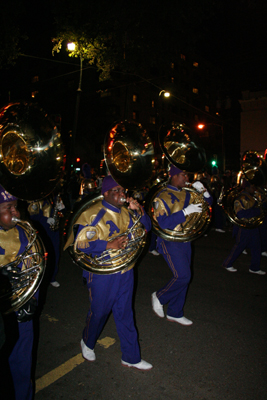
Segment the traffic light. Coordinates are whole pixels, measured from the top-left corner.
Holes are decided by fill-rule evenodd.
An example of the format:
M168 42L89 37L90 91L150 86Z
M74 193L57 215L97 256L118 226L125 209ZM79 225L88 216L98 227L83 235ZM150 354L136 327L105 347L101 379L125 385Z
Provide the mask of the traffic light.
M78 156L76 159L77 164L78 163L80 162L80 158Z
M212 157L211 163L212 167L217 167L217 154L213 154L213 159Z

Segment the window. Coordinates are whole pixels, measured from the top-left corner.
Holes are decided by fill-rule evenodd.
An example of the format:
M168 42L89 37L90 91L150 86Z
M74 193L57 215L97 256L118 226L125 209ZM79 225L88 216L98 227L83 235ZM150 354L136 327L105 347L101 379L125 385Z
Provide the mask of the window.
M156 118L154 116L150 116L150 123L155 125L156 123Z
M139 111L134 110L132 113L132 116L133 120L139 120Z
M171 63L170 68L173 69L174 69L174 63Z
M198 68L199 65L198 62L193 62L193 66L196 68Z
M137 94L133 94L132 99L133 102L138 102L138 95Z
M185 61L186 60L186 56L183 54L180 55L181 59Z
M208 107L206 104L205 109L205 111L208 112L210 111L209 105Z
M32 79L32 83L38 82L39 80L39 76L34 76Z
M194 94L198 94L198 88L195 88L195 86L192 90Z
M174 83L174 77L171 77L171 83Z
M31 97L34 98L35 98L38 93L38 91L32 91L31 93Z
M155 108L155 101L153 99L151 102L151 107L154 108Z

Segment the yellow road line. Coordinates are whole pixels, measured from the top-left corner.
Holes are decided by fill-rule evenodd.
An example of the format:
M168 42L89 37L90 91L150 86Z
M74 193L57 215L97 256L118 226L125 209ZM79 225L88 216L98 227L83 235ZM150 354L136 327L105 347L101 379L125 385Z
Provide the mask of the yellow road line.
M42 377L36 380L36 393L41 390L50 385L72 370L77 366L85 361L81 353L80 353L58 367L48 373Z
M86 360L83 358L81 352L79 354L75 356L56 368L40 378L36 380L36 393L50 385L71 371ZM106 349L114 344L116 341L115 339L108 337L106 337L101 340L99 340L96 342Z

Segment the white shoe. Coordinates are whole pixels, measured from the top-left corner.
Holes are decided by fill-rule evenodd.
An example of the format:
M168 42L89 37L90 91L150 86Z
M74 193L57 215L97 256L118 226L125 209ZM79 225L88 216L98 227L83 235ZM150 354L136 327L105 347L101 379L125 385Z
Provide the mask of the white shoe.
M133 364L129 363L122 360L121 361L122 365L125 366L132 367L141 370L149 370L153 368L152 364L149 363L143 360L142 359L139 363Z
M160 253L159 253L155 250L148 252L156 256L160 255Z
M267 251L261 253L262 256L266 256L267 258Z
M192 323L194 322L190 320L185 317L182 317L178 318L172 317L167 315L167 320L176 322L182 325L187 326L194 324Z
M60 283L56 281L52 281L54 282L50 282L51 285L56 288L60 287Z
M248 254L246 248L242 253L246 255Z
M225 233L225 230L220 229L216 229L214 230L221 233Z
M164 318L164 312L163 307L159 301L156 295L156 293L155 291L152 295L152 308L155 313L161 318Z
M83 358L84 358L89 361L91 361L91 362L96 360L95 352L85 345L84 340L83 342L83 338L80 343L82 354Z
M254 271L250 269L249 268L249 272L252 273L260 275L265 275L266 273L266 272L261 270L255 271Z
M229 267L227 268L225 267L226 270L230 272L236 272L237 270L237 269L233 267Z

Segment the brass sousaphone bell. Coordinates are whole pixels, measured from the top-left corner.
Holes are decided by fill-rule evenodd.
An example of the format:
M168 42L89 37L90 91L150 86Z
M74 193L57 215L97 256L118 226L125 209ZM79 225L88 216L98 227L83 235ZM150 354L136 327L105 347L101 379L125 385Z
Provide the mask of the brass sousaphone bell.
M169 162L178 168L187 172L197 172L203 168L206 162L206 154L204 149L198 145L192 135L190 129L183 124L173 124L169 126L161 126L159 133L159 142L162 150ZM195 204L202 203L202 212L192 214L186 217L186 221L174 230L162 229L157 222L154 212L154 201L158 195L168 183L163 183L152 188L146 200L146 209L152 220L154 233L166 240L173 241L187 242L195 239L204 233L208 227L211 220L211 210L207 203L204 199L203 195L193 188L183 188L182 190L191 191L191 198Z
M142 187L150 181L153 172L154 156L154 150L153 145L145 129L139 124L135 122L122 121L117 123L110 129L105 138L104 153L106 163L109 171L115 181L121 186L126 189L133 190ZM127 248L119 250L108 250L99 257L92 257L77 249L74 239L74 232L76 222L83 212L90 209L97 201L101 201L104 197L99 193L95 194L97 195L85 197L74 210L69 221L66 232L67 241L64 249L68 249L70 255L74 263L83 269L96 274L113 274L118 272L125 271L133 265L141 254L146 242L146 233L138 218L132 212L132 218L135 225L121 234L130 237ZM115 239L114 235L111 240Z
M61 136L55 124L49 117L45 111L36 104L25 102L12 102L0 109L0 184L12 195L22 200L39 200L50 194L55 188L61 177L64 166L64 156ZM39 236L28 221L17 220L17 224L23 229L29 241L26 251L14 258L8 263L0 266L4 277L1 281L0 292L0 310L6 313L17 310L25 304L33 295L39 287L44 275L46 264L46 254L44 246ZM17 267L20 263L24 264L21 271Z

